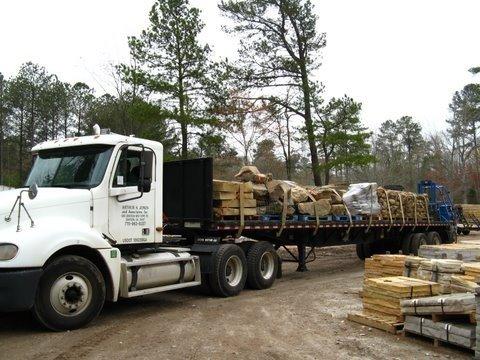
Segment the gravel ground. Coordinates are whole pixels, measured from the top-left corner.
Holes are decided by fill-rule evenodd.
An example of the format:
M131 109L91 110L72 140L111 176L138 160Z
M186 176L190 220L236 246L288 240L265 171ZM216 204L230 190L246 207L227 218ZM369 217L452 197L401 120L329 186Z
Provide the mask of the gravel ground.
M276 282L271 289L260 291L246 290L236 297L225 299L207 297L192 290L167 293L107 305L98 319L85 329L61 333L48 332L39 327L28 313L0 314L0 359L205 359L223 359L228 358L257 359L388 359L471 358L472 354L455 348L445 347L434 348L430 341L419 338L404 338L359 325L346 320L347 313L361 309L361 300L357 294L362 285L363 263L357 259L352 246L317 249L317 260L309 265L309 271L305 273L296 273L294 264L286 263L284 267L284 277ZM474 235L462 238L475 239Z

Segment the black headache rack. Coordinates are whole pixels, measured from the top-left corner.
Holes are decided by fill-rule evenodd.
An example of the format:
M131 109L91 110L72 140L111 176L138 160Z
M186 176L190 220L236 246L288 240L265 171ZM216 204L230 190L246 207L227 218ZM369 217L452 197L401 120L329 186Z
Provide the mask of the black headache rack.
M196 158L198 159L172 161L164 163L163 176L163 203L166 231L168 227L200 229L205 229L209 227L213 220L213 158Z

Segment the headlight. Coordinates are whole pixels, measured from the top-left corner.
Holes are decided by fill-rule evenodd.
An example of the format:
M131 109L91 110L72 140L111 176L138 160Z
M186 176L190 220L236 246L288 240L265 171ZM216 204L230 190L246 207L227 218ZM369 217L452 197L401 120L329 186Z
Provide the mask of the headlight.
M17 254L18 250L18 246L11 244L0 244L0 261L10 260L14 258Z

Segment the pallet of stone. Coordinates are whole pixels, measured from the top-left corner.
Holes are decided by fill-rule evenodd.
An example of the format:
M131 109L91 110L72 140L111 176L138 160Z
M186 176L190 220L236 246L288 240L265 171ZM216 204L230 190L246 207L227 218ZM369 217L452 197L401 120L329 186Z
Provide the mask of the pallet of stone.
M370 258L365 259L365 270L364 279L373 278L395 276L399 276L403 275L405 264L406 255L398 255L383 254L379 255L374 255Z
M383 330L387 329L399 329L393 324L401 324L404 320L404 316L401 312L400 301L403 299L408 299L413 297L417 297L437 295L439 290L439 285L431 282L417 279L400 276L393 277L373 278L365 279L362 295L363 309L361 314L353 314L349 319L364 324L368 320L364 320L373 318L382 326L369 325Z
M458 260L444 259L424 259L420 261L420 263L417 272L417 278L432 281L440 284L441 288L440 292L443 294L447 294L451 292L451 279L452 275L463 275L463 271L462 268L463 262Z
M476 326L472 324L455 321L434 321L425 317L415 316L406 316L404 327L404 334L407 335L411 333L430 338L434 340L434 346L438 346L441 342L459 346L473 350L476 344Z
M452 293L465 293L469 292L471 293L475 293L477 289L480 289L480 288L479 284L475 281L476 279L475 277L467 275L453 275L451 278L451 287Z
M454 294L446 294L435 296L400 300L401 311L403 315L446 315L469 314L475 312L476 303L474 294L470 293L458 293Z
M417 256L413 256L407 255L405 259L405 262L403 276L408 277L417 278L417 275L418 269L422 260L424 260L425 259Z
M473 262L471 263L464 263L462 266L462 271L463 269L465 275L467 276L471 276L474 280L472 281L479 281L480 283L480 262Z
M430 245L422 245L419 250L419 256L421 257L433 259L449 259L460 260L464 262L475 262L480 261L480 245L472 244L462 244L452 243L454 244Z

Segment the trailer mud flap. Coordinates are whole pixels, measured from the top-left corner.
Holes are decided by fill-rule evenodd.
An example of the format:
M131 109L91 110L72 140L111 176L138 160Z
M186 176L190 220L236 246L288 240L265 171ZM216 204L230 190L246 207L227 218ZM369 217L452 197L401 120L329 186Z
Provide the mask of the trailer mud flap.
M202 274L211 274L213 271L213 254L217 252L221 244L210 244L206 245L202 244L194 244L191 248L190 252L192 255L196 255L200 257L200 266Z

